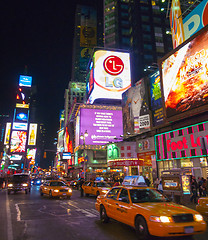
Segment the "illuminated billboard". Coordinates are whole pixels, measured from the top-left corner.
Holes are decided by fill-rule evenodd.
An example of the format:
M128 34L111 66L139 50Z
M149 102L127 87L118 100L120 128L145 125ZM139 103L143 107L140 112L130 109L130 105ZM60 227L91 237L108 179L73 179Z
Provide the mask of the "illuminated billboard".
M123 123L123 127L124 135L130 135L139 134L150 130L150 120L149 107L147 93L144 79L141 79L132 87L125 92L124 91L122 101Z
M37 131L37 124L31 123L29 127L28 143L28 145L36 145Z
M18 108L16 110L15 108L14 117L14 121L17 122L28 122L29 114L29 110L25 108L24 109Z
M27 132L23 131L12 131L10 147L10 151L11 153L15 153L16 152L21 153L25 152L26 144Z
M34 149L29 149L28 147L27 152L27 159L29 159L31 161L35 161L36 153L37 149L36 148Z
M169 118L174 116L178 114L186 112L203 105L204 106L197 110L204 111L205 105L208 101L208 44L208 35L207 26L196 35L191 38L183 44L177 49L168 57L161 59L162 77L162 82L164 102L165 103L166 117Z
M9 144L11 129L11 123L6 123L5 136L4 141L4 145L5 145Z
M80 134L85 133L86 129L88 133L88 137L85 138L85 144L88 145L102 145L110 142L111 141L115 141L115 138L119 138L123 133L122 112L121 110L117 110L97 109L89 109L81 108L80 111ZM81 140L79 135L78 142L79 140L79 145L83 145L83 140Z
M130 60L130 54L126 52L118 52L103 50L97 50L94 54L94 62L93 67L94 69L90 76L90 81L94 80L93 87L91 83L90 89L94 88L93 89L90 95L88 100L91 105L97 99L113 99L122 100L122 93L131 87L131 83Z
M184 31L185 39L187 39L197 32L201 29L208 24L208 2L207 0L203 0L200 4L189 13L183 20Z
M159 125L163 123L163 109L162 98L161 89L160 74L158 69L157 71L152 74L148 76L150 81L150 90L151 106L153 121L153 125L155 126Z
M27 123L13 122L12 129L15 130L22 130L27 131L28 124Z
M32 78L33 77L29 76L20 75L19 82L19 86L26 87L31 87L32 83Z

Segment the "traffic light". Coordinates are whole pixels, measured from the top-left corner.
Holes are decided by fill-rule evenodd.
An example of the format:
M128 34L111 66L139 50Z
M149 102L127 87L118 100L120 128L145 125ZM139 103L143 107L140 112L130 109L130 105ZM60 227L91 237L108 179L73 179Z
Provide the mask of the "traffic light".
M46 158L46 152L45 150L44 155L43 157Z

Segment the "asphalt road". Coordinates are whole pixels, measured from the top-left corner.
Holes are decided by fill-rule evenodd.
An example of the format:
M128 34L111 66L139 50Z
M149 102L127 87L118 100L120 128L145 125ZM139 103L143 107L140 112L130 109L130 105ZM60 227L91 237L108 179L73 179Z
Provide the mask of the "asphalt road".
M74 189L71 199L50 199L46 196L40 197L38 186L33 186L30 194L26 194L23 192L7 195L5 190L0 191L0 240L95 240L136 240L137 238L134 229L121 223L112 220L107 224L102 224L99 219L99 214L95 209L96 197L80 197L80 192ZM204 240L208 240L208 230L206 233L185 239ZM162 240L171 239L179 239L183 240L186 238L182 237L180 238L153 238Z

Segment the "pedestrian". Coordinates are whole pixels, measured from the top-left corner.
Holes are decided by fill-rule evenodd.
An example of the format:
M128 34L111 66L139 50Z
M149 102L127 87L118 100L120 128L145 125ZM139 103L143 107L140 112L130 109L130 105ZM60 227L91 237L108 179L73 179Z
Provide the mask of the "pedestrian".
M203 180L203 176L202 178L198 177L198 185L199 197L202 197L202 192L203 192L202 188Z
M154 181L154 188L156 188L157 190L159 183L160 185L160 181L159 178L155 178L157 179Z
M160 193L164 193L163 192L162 180L160 180L160 183L159 183L157 188Z
M206 187L207 183L206 184L206 179L203 178L203 182L201 188L202 186L202 196L205 197L206 197L206 191L207 191Z
M82 177L79 182L80 192L80 196L83 197L84 195L83 187L81 186L84 184L84 180Z
M197 203L197 183L195 178L193 177L192 176L191 185L191 196L190 201L193 202L193 199L195 204Z
M145 176L144 175L145 182L148 187L149 187L151 183L149 179Z

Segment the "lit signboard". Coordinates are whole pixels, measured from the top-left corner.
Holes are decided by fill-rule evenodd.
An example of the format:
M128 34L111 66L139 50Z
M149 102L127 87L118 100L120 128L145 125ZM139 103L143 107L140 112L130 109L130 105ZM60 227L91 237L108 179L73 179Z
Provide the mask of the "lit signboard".
M157 160L162 160L181 159L195 157L199 157L206 156L206 151L208 150L203 150L201 144L201 139L202 137L207 140L205 142L206 149L208 149L208 143L207 141L208 137L207 133L208 129L208 122L204 122L199 124L189 126L184 128L178 129L168 132L163 133L161 134L155 135L156 150L156 154Z
M16 103L16 108L24 108L28 109L29 108L29 104L24 104Z
M6 123L5 137L4 140L4 145L9 144L11 129L11 123Z
M161 90L160 75L159 70L154 73L150 75L149 74L150 86L150 92L151 102L151 106L153 121L153 125L155 126L159 125L163 123L163 112L162 97Z
M27 131L28 124L27 123L13 122L12 129L15 130L22 130Z
M29 127L29 133L28 137L29 135L28 140L28 145L36 145L37 131L37 124L31 123Z
M19 86L27 87L31 87L32 83L32 78L33 77L29 76L20 75L19 82Z
M206 0L204 0L186 16L183 20L184 29L185 39L187 39L208 24L208 1Z
M207 76L208 68L208 61L207 63L208 55L208 36L207 25L196 37L193 36L192 40L186 42L167 58L165 60L161 60L162 70L162 79L163 91L166 114L166 118L172 117L180 113L182 113L203 105L207 104L208 100L208 74Z
M97 50L94 54L94 73L93 75L94 87L89 97L89 103L91 104L97 99L115 99L122 100L122 93L131 87L131 83L130 60L130 54L123 52L118 52L103 50ZM92 89L92 84L90 85L91 89Z
M69 152L63 152L62 155L62 159L71 159L71 153Z
M115 141L115 138L119 138L123 133L122 115L122 111L120 110L92 109L87 109L81 108L80 111L80 134L85 133L86 129L88 133L88 137L85 138L85 144L88 145L102 145L110 142L111 141ZM83 139L82 141L79 137L79 144L83 144Z
M10 150L11 153L15 152L19 152L20 153L25 152L26 142L27 132L23 131L12 131L11 139Z
M22 160L22 155L19 155L15 154L10 156L10 160L14 161L17 160Z
M35 161L36 153L37 149L36 148L34 149L27 149L27 159L29 159L31 161Z
M149 108L148 103L147 92L145 89L145 80L141 79L132 87L125 92L123 94L122 100L123 122L124 135L133 134L139 134L150 130L150 121Z
M28 120L29 114L29 110L27 109L23 109L17 108L16 110L15 108L14 117L14 121L17 122L27 122Z

